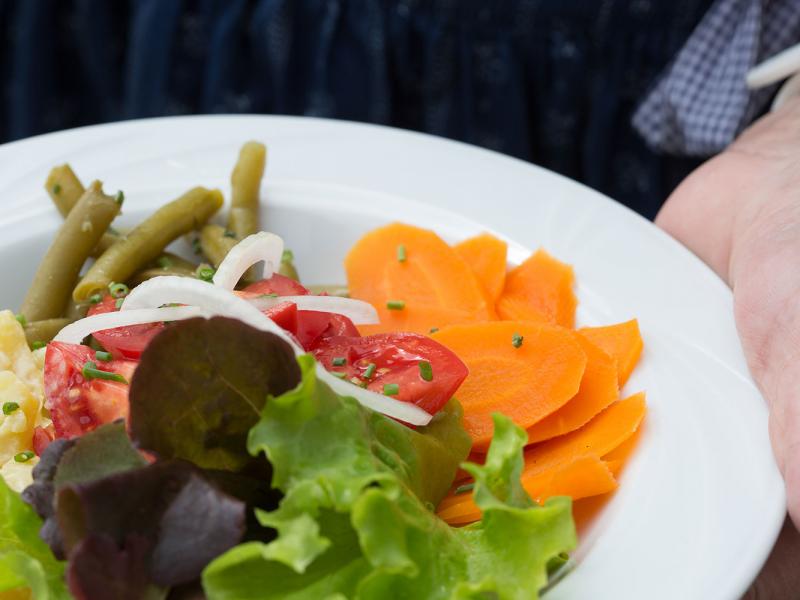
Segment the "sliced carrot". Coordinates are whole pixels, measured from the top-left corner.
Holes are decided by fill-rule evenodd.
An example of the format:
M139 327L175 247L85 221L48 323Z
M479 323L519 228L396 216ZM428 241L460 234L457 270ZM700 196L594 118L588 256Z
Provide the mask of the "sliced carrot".
M385 307L376 306L379 314L380 323L373 325L361 325L357 327L361 335L392 332L413 332L428 335L434 330L450 325L469 323L486 320L485 318L480 318L475 314L444 307L419 305L412 303L405 303L402 309L390 310Z
M374 230L364 236L353 246L345 259L345 266L351 296L372 303L378 311L381 321L380 331L397 331L398 320L404 325L403 330L425 333L417 321L428 323L431 319L419 319L412 314L411 307L418 311L440 311L473 321L489 319L492 314L482 287L468 265L454 250L432 231L399 223L395 223Z
M616 476L620 473L623 467L638 445L642 433L643 427L639 427L635 433L624 442L602 457L609 465L609 467Z
M510 271L507 275L504 289L496 305L497 314L504 320L514 320L545 321L567 327L573 328L577 301L573 291L574 275L572 267L555 259L545 251L540 249L524 262Z
M567 464L533 475L523 471L521 481L523 487L534 500L541 503L553 496L570 496L573 500L607 493L617 488L617 482L605 462L594 456L585 456ZM466 524L480 519L481 511L474 502L472 492L458 494L452 493L441 502L437 510L438 515L450 524Z
M585 456L603 457L619 446L635 433L644 417L646 411L645 396L642 391L628 398L615 402L579 430L527 448L525 452L526 471L532 474L549 469L556 465L568 463Z
M618 383L615 360L582 335L576 336L587 357L587 365L577 394L558 410L528 428L529 443L540 442L578 429L611 404L618 399Z
M504 286L506 274L507 243L487 233L482 234L469 238L455 245L454 249L468 264L494 304L500 296Z
M580 333L616 359L619 382L620 387L624 386L640 357L643 348L643 344L637 320L633 319L625 322L613 325L598 327L588 327L580 329Z
M575 333L564 328L527 322L486 322L477 324L449 326L435 333L431 336L456 353L469 369L469 375L456 393L464 409L464 427L473 438L473 450L486 451L493 431L492 412L503 413L525 429L561 407L578 392L587 360Z

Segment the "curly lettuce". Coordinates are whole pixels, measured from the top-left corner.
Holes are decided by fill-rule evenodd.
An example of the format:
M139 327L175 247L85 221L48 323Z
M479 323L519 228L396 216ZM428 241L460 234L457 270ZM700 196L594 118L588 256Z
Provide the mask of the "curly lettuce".
M475 478L475 500L484 513L481 521L459 529L449 527L431 511L452 479L453 472L441 472L457 443L452 427L437 424L415 431L360 406L353 398L340 397L315 377L313 358L299 357L303 382L295 389L267 402L247 441L251 454L264 453L273 466L273 486L285 493L278 509L271 512L257 511L261 524L278 532L270 543L250 542L235 547L213 561L203 572L203 586L210 600L354 598L364 600L394 598L462 599L491 597L512 600L534 597L547 581L547 561L574 547L576 540L569 498L555 498L539 507L527 495L519 482L525 433L499 414L495 419L495 436L484 466L465 465ZM446 480L444 487L429 482ZM443 421L454 418L452 411Z

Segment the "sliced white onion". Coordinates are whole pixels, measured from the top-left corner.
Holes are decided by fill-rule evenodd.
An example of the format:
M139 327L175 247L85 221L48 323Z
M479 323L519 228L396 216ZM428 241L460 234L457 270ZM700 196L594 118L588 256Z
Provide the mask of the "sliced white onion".
M120 327L144 324L163 321L175 321L198 317L208 317L209 312L194 306L182 306L180 307L148 308L134 310L103 313L90 316L76 321L65 327L55 336L54 341L77 344L90 335L98 331Z
M369 303L361 300L331 296L300 295L298 296L283 296L275 297L265 296L243 297L250 303L260 310L265 310L286 302L296 304L299 310L308 310L341 314L352 320L354 324L376 324L380 322L376 309Z
M296 353L303 353L302 348L279 326L248 302L228 291L197 279L177 276L159 276L146 281L135 287L125 299L121 307L121 312L145 308L154 308L168 304L175 303L199 307L211 315L224 316L237 319L260 330L274 333L291 344Z
M172 303L184 304L199 308L210 314L224 316L237 319L260 330L273 333L288 342L297 355L305 353L291 336L254 306L247 301L226 290L196 279L174 276L162 276L153 278L134 288L123 303L120 312L132 312L143 309L150 309ZM400 401L359 387L349 382L340 379L328 372L323 366L317 364L317 375L339 394L351 396L368 408L413 425L426 425L433 416L413 404Z
M413 425L420 426L428 425L432 418L431 414L411 403L400 401L378 393L360 387L337 377L325 369L321 364L317 363L317 376L326 383L335 391L341 395L354 397L361 404L375 411Z
M227 290L233 290L241 277L249 268L259 262L264 262L262 278L269 278L279 268L282 257L284 246L283 239L273 233L265 232L260 232L247 237L233 247L220 264L213 278L213 284Z

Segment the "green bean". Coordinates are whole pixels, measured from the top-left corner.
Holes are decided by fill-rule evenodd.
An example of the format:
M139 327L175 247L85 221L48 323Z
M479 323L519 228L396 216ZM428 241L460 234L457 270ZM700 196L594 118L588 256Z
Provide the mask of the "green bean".
M200 248L203 254L213 266L214 268L218 268L220 264L232 247L239 243L236 238L226 234L226 228L216 224L207 224L201 229L199 238Z
M62 316L66 308L71 289L86 259L110 224L119 212L121 204L114 198L103 193L101 182L94 181L89 187L66 218L36 272L33 283L27 293L20 311L29 322L54 318Z
M67 308L65 312L65 317L71 321L77 320L85 317L90 305L89 303L77 303L71 300L68 303Z
M299 275L297 270L292 261L281 261L278 273L284 276L299 282Z
M177 255L168 252L164 252L152 263L144 269L139 271L130 279L127 282L131 288L145 281L155 277L169 275L175 276L194 277L197 265Z
M266 158L266 149L263 144L251 141L244 144L240 151L238 159L231 176L232 193L231 198L231 207L228 220L228 229L240 240L260 230L259 223L259 206L260 186L264 171Z
M220 191L198 187L190 190L177 199L162 207L127 234L100 256L73 290L73 300L84 301L92 294L105 288L113 282L124 282L146 265L157 258L168 244L180 236L203 225L222 205L223 199Z
M25 326L24 330L28 344L31 345L35 342L48 342L52 340L59 331L72 322L72 319L66 318L53 318L50 319L28 322Z
M350 297L348 288L346 285L334 284L315 284L306 286L312 294L317 295L325 293L331 296L343 297L347 298Z
M52 168L46 180L45 187L51 199L61 214L65 219L86 190L77 176L68 164ZM103 235L96 247L92 252L93 257L100 256L107 248L118 240L119 236L114 234L109 231Z

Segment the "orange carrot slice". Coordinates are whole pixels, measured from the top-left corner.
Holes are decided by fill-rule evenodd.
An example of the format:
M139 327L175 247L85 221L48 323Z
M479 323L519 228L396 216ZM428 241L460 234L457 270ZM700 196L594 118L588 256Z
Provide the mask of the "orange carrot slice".
M413 313L424 310L458 315L458 319L472 321L489 319L492 315L483 290L469 266L454 250L432 231L403 224L395 223L374 230L364 236L353 246L345 259L345 266L351 296L372 303L378 311L382 326L379 331L397 331L400 323L402 330L427 333L430 325L424 331L419 322L429 323L431 318L417 318Z
M603 457L622 444L636 432L646 412L645 396L643 391L628 398L615 402L579 430L530 447L525 451L526 471L532 474L549 469L556 465L569 463L579 458L587 456Z
M578 429L611 404L618 399L618 383L615 359L579 334L577 338L587 357L587 364L578 393L561 408L528 428L529 443L543 441Z
M532 475L523 470L521 481L524 489L534 500L541 503L553 496L570 496L573 500L607 493L616 489L617 482L605 462L594 456L585 456L565 465L558 466L552 469ZM458 494L452 493L441 502L437 510L439 517L453 525L466 524L480 519L481 511L474 502L472 492Z
M643 428L639 427L635 433L624 442L602 457L607 463L616 477L619 474L638 445Z
M469 369L469 375L455 394L464 408L464 427L473 438L473 450L486 451L493 431L492 412L503 413L525 429L561 407L578 392L587 360L575 333L564 328L526 322L486 322L477 324L449 326L435 333L431 336L456 353Z
M483 287L492 303L496 302L502 292L505 283L506 271L507 243L487 233L482 234L469 238L455 245L454 249L468 264Z
M637 320L632 320L613 325L598 327L588 327L580 329L580 333L616 359L620 387L624 386L640 357L643 348L643 344Z
M361 325L357 327L361 335L369 335L378 333L397 332L413 332L428 335L440 328L451 325L475 322L486 318L479 319L475 314L451 309L446 307L419 305L412 303L405 303L402 309L396 310L385 310L377 306L381 323L373 325Z
M544 321L573 328L577 301L573 291L574 275L572 267L555 259L546 252L540 249L524 262L510 271L507 275L504 289L496 305L497 312L501 319L512 320Z

